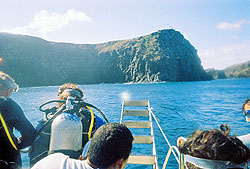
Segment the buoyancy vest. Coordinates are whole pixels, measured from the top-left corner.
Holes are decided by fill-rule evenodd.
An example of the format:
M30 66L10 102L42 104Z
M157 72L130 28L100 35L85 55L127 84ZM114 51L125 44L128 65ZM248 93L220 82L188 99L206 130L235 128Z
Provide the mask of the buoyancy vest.
M0 100L0 129L1 133L0 137L0 141L2 141L1 138L3 139L4 136L5 139L3 140L8 140L8 141L15 150L17 150L17 148L16 144L14 140L15 140L15 138L13 134L10 130L2 114L2 110L1 105L4 101L6 101L7 98L6 97L2 97L1 95Z
M12 129L10 128L8 123L5 118L7 116L3 110L2 106L1 106L3 102L7 100L7 98L1 96L0 99L0 168L17 168L19 167L15 159L21 158L20 157L19 151L17 148L17 140L12 132Z
M52 120L42 131L38 137L36 139L31 147L29 154L30 160L30 165L31 167L37 162L41 159L47 156L48 154L50 142L51 128ZM91 113L87 108L83 107L84 108L80 108L80 109L76 114L80 119L82 123L83 128L82 139L82 144L83 148L84 146L87 142L89 139L89 135L88 137L90 127L91 125L91 118L94 118L94 122L92 126L93 126L91 131L92 135L97 129L95 117L93 117L93 113L91 116ZM42 119L44 120L39 121L37 128L38 131L42 125L46 122L46 118ZM51 112L54 113L56 112Z

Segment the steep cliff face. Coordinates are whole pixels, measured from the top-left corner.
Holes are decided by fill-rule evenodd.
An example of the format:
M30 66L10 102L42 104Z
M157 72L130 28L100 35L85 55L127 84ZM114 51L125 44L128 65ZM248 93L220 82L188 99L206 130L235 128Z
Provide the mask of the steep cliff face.
M113 43L100 45L97 47L99 55L112 55L116 58L118 58L118 65L123 73L125 74L125 81L140 82L172 81L182 81L205 80L209 78L201 66L201 62L194 47L178 32L174 30L162 30L155 33L143 37L137 38L130 40L114 42Z
M5 71L15 78L17 82L23 86L58 85L67 82L73 82L81 84L108 83L143 82L178 81L210 80L210 78L203 69L195 48L178 32L174 30L161 30L157 32L146 36L127 40L116 41L99 44L81 44L59 43L49 42L42 39L28 36L16 35L0 33L0 57L4 59L0 66L0 70Z

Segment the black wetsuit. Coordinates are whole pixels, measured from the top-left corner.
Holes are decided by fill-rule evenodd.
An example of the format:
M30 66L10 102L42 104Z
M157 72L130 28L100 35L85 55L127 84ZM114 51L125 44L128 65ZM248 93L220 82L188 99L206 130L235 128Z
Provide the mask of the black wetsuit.
M21 137L17 138L13 137L13 141L14 141L16 146L17 146L18 151L14 149L10 142L2 125L2 123L0 123L0 160L8 162L13 162L17 163L18 166L21 167L21 158L19 150L26 147L31 145L33 143L35 135L36 135L36 131L30 122L28 121L19 105L14 101L10 98L0 97L0 110L4 120L7 125L9 129L10 134L13 136L13 128L14 128L20 132L21 136Z

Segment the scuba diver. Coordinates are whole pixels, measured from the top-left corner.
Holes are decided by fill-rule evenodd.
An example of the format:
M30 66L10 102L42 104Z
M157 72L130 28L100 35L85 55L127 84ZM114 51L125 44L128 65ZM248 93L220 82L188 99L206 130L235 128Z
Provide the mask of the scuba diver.
M15 101L10 98L11 94L18 91L18 86L15 82L13 78L12 78L7 74L0 71L0 168L21 168L22 166L21 159L20 150L32 144L34 140L36 135L36 131L32 125L25 116L21 108ZM16 138L13 133L13 128L17 129L21 133L21 137Z
M82 100L83 94L82 90L75 84L70 83L66 83L61 86L58 91L58 100L51 101L47 102L40 106L41 111L45 112L44 117L38 124L36 128L38 135L33 144L29 152L30 162L31 167L37 162L41 159L45 157L49 154L60 152L70 156L72 158L77 159L81 153L82 148L92 136L99 127L109 121L106 118L99 109L92 105L87 103ZM99 111L105 120L105 122L101 118L94 114L90 107L92 107ZM56 107L46 109L42 109L44 106L54 102L58 103ZM63 123L62 118L67 124L67 128L61 124ZM80 138L73 135L76 134L80 133ZM79 140L71 140L76 137ZM81 124L76 124L79 120ZM73 128L70 131L69 126ZM57 133L62 134L60 137ZM75 150L70 152L69 149ZM80 141L81 145L77 145ZM60 146L65 148L60 149ZM68 142L73 141L69 144Z
M34 165L31 169L97 169L95 168L104 169L124 169L127 163L132 147L133 136L131 132L125 125L117 123L108 123L98 128L93 137L89 146L87 155L85 158L81 157L78 159L73 159L66 155L61 153L55 153L48 156L44 158Z

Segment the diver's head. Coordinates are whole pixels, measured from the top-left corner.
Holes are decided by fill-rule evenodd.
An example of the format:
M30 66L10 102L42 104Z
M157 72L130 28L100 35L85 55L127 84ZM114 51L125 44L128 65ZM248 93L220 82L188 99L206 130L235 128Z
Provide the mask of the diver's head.
M244 103L242 107L242 112L245 117L247 122L250 122L250 98L248 98Z
M7 74L1 71L0 72L0 96L10 97L12 93L13 92L17 92L18 90L18 86L15 82L14 79Z
M77 84L70 83L66 83L64 84L58 89L58 93L56 94L60 97L57 99L62 100L67 100L68 96L71 96L75 98L75 100L76 100L80 101L83 96L84 96L82 91L77 85ZM61 107L62 103L58 103L58 107Z

